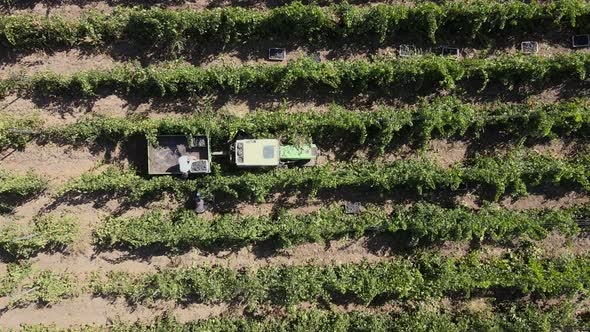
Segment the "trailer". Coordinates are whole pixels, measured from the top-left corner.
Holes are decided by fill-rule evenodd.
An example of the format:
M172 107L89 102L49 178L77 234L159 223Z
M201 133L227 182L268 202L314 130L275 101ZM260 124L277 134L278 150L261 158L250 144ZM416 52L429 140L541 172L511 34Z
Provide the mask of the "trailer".
M156 142L148 142L147 150L148 162L148 173L151 175L187 175L187 173L203 174L207 174L211 172L211 160L212 156L208 137L204 135L191 136L179 135L161 135L156 137Z

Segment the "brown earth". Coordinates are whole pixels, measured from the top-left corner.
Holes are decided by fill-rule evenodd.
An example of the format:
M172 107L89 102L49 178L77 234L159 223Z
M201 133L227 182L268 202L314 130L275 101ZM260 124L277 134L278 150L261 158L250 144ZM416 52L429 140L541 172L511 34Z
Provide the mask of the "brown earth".
M47 254L43 252L30 260L33 268L41 270L50 269L56 272L69 272L81 275L99 271L115 271L135 273L146 272L154 272L162 268L199 266L204 265L215 265L234 269L245 268L256 269L262 267L281 265L301 265L308 264L321 265L359 263L363 261L374 262L394 259L395 255L387 245L386 239L370 238L364 237L356 240L345 240L331 241L325 244L317 243L308 243L277 251L269 249L250 246L243 248L219 250L218 252L211 252L195 249L183 254L166 256L159 254L142 257L133 255L123 251L95 252L88 248L83 252Z
M243 317L246 308L242 305L237 304L229 306L225 304L216 304L212 305L194 304L182 306L169 301L157 301L149 306L141 305L130 307L121 299L109 300L87 296L63 301L57 304L40 308L33 305L12 310L0 317L0 325L6 328L18 329L21 323L52 325L64 328L85 325L92 325L96 326L109 325L114 322L129 323L138 322L147 323L153 321L156 317L171 314L181 323L197 320L219 317ZM487 314L491 313L494 299L490 298L479 298L467 301L459 301L446 298L438 300L431 300L415 303L413 305L434 310L447 310L451 307L455 307L459 310L466 310L473 313ZM369 307L354 304L340 305L331 304L330 309L336 312L347 312L356 311L374 313L402 312L404 309L392 304L387 304L376 307ZM258 308L261 313L268 312L277 316L286 314L285 309L266 306L262 306ZM322 308L316 303L303 303L296 306L297 309L304 310Z
M107 70L111 69L120 63L113 59L108 55L99 53L87 54L82 53L79 49L70 49L72 50L54 52L49 54L43 51L33 53L20 58L13 63L3 63L0 67L0 79L5 79L10 76L25 73L29 75L38 72L50 72L60 74L72 74L79 71L98 70Z
M71 18L77 18L81 16L84 11L92 10L96 10L108 13L112 12L117 6L139 6L148 7L155 6L173 9L184 9L199 10L233 6L258 9L262 9L271 8L283 5L294 1L288 0L148 0L34 0L8 0L7 4L0 5L0 11L13 14L29 14L44 15L48 16L55 15L65 16ZM411 7L415 5L415 1L403 0L351 0L347 3L363 6L364 5L372 5L380 3L397 4L404 4ZM341 1L321 0L312 2L321 5L330 5ZM304 0L303 3L310 3L311 1Z
M399 55L399 45L387 46L378 45L361 48L351 48L346 46L330 45L312 48L300 45L295 41L280 42L268 40L255 41L232 47L224 47L212 46L201 47L197 50L187 50L182 62L199 66L207 67L215 65L240 65L277 64L267 59L268 48L279 47L286 47L286 59L278 64L295 60L317 53L322 61L371 59L377 57L391 58ZM49 71L61 74L70 74L77 71L90 70L107 70L130 60L140 60L143 65L160 63L169 60L159 52L155 52L152 56L142 53L137 53L137 46L129 45L124 48L114 48L108 47L94 50L74 48L66 50L52 51L48 50L29 53L16 53L8 52L2 56L4 63L0 65L0 79L25 72L29 74L45 71ZM507 47L499 47L492 50L467 47L461 49L462 54L461 58L478 58L485 57L492 58L508 54L517 54L519 45L511 45ZM557 54L566 54L574 52L570 47L541 41L538 56L551 56ZM421 49L423 54L438 54L438 48L425 46ZM577 50L575 52L588 52L585 50Z
M183 322L214 317L236 310L230 310L226 304L212 305L192 304L185 307L179 306L171 302L159 302L149 307L141 304L130 307L124 299L110 300L86 295L41 308L34 305L10 310L0 316L0 327L17 329L22 324L37 324L54 325L58 327L67 327L79 325L109 325L115 322L133 322L138 321L147 322L170 311L179 321Z

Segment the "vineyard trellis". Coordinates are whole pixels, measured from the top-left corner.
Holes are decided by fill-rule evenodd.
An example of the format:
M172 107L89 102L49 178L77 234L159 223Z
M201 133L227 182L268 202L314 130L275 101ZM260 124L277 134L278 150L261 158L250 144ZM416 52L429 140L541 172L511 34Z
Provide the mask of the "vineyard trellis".
M8 15L0 17L0 41L14 49L68 47L89 45L102 46L122 40L130 40L144 47L155 46L173 52L180 52L194 44L201 45L208 42L231 44L266 38L290 37L312 42L334 40L346 42L364 40L376 40L382 43L406 35L435 43L439 40L459 35L466 40L486 40L501 38L511 33L547 32L560 31L583 31L590 26L590 4L581 0L563 0L546 3L517 1L477 1L440 3L421 2L412 7L402 4L367 6L355 6L345 3L324 7L313 4L305 5L299 2L264 11L234 7L200 11L165 9L155 7L147 9L133 8L118 8L112 13L87 12L77 21L53 15L49 18L32 15Z
M382 106L376 111L356 111L333 105L328 112L309 111L285 114L278 112L260 110L239 118L228 114L210 114L206 117L199 115L159 119L94 117L63 126L45 127L39 117L15 118L0 119L0 149L10 147L22 148L33 138L43 142L55 142L61 144L84 144L99 140L123 141L137 135L147 136L151 141L156 135L177 134L194 135L208 133L214 149L223 150L227 142L239 131L255 137L281 137L286 144L313 141L321 145L325 141L370 149L381 154L393 141L402 137L404 141L413 141L425 146L433 138L445 139L459 137L467 139L476 138L483 133L492 132L522 141L527 138L585 137L590 130L590 107L587 99L579 99L566 102L531 105L523 104L493 104L475 105L463 102L455 97L445 97L422 102L412 107L395 108ZM27 130L35 132L28 135Z
M168 1L111 1L62 3L0 0L0 7L18 5L16 14L0 15L0 45L6 57L0 81L0 232L0 325L53 320L68 331L368 331L559 331L590 330L588 295L590 284L590 257L584 236L590 231L590 161L590 100L587 96L590 53L577 47L590 47L590 2L586 0L524 1L485 0L397 3L328 0L252 3L215 1L196 11L203 3L172 4ZM184 178L146 175L143 169L146 149L160 135L186 135L186 146L203 146L193 136L206 134L211 173ZM321 153L313 167L239 168L225 152L245 152L233 138L239 136L276 139L285 146L272 150L275 155L313 142ZM290 51L284 62L265 63L256 58L270 46ZM78 317L103 319L104 325L70 327L74 316L61 314L73 306ZM154 321L110 322L112 311L126 319L137 316L136 308ZM202 315L204 307L221 316L183 323L187 313ZM60 326L20 326L25 331L60 331ZM200 105L190 114L178 114L177 105ZM274 105L268 110L242 110L255 105ZM526 55L521 42L539 46ZM301 110L301 105L313 104L319 109ZM76 7L94 7L98 10L78 11ZM440 56L456 49L458 56ZM350 204L361 209L350 214ZM46 16L35 14L46 7ZM154 111L171 112L164 117Z
M543 239L552 229L573 237L578 233L578 220L590 217L586 208L513 211L492 207L487 207L477 211L461 207L448 209L432 204L419 202L410 207L397 206L391 214L376 206L368 206L361 215L347 215L341 207L326 208L314 213L297 215L282 211L273 216L244 216L229 214L220 216L212 220L206 220L191 210L180 209L166 215L160 210L153 210L137 218L110 217L94 231L95 243L104 248L114 247L128 249L161 248L171 250L195 247L209 249L223 247L243 246L269 240L281 247L308 242L324 242L347 236L357 237L371 233L399 233L405 235L404 243L412 246L450 241L488 240L509 241L515 238Z
M246 305L256 306L261 303L285 305L291 305L307 301L316 301L320 298L330 302L335 298L346 298L352 303L370 305L376 297L401 300L439 298L451 292L467 295L478 290L508 289L522 294L571 295L586 291L589 283L590 260L586 256L551 259L536 258L528 253L527 259L514 254L503 257L483 259L474 252L465 257L458 259L426 254L413 260L401 259L373 264L368 263L321 266L314 265L267 267L256 270L237 271L221 267L192 267L141 274L131 274L123 272L111 272L104 275L94 274L90 282L95 295L110 297L123 296L134 302L150 301L161 299L203 303L231 302L239 299Z
M374 92L388 94L397 88L408 88L420 93L434 89L454 89L462 83L469 83L470 88L477 86L481 91L491 84L500 84L511 90L523 85L534 86L561 83L566 79L584 83L590 64L590 54L578 52L569 54L559 54L552 57L507 55L491 58L472 58L457 60L442 56L424 56L400 59L348 60L338 60L319 63L308 57L291 61L284 65L218 65L205 68L174 62L144 67L134 64L122 65L109 70L89 70L66 75L49 72L41 72L31 75L17 75L0 80L0 95L15 93L58 96L92 97L100 94L116 94L150 97L179 97L200 94L231 93L261 93L282 94L292 91L312 91L330 94L346 93L351 94Z
M433 161L424 158L399 160L392 163L376 162L363 162L339 163L311 168L297 168L235 174L214 174L206 177L190 180L182 180L171 177L142 178L133 171L125 170L112 166L101 172L85 174L62 187L55 195L84 195L92 193L114 194L130 201L138 201L150 197L159 196L166 192L176 194L179 199L186 199L197 189L207 198L211 198L215 195L224 194L239 200L251 200L263 202L270 193L280 190L303 190L313 197L321 190L338 189L350 187L369 188L378 192L388 192L403 188L413 190L419 194L434 190L446 190L455 191L468 187L493 191L495 201L505 194L526 195L528 188L544 184L568 186L586 191L590 190L590 158L584 154L571 158L555 158L525 150L516 150L504 156L496 156L492 157L480 156L469 159L463 163L457 163L448 168L443 168Z

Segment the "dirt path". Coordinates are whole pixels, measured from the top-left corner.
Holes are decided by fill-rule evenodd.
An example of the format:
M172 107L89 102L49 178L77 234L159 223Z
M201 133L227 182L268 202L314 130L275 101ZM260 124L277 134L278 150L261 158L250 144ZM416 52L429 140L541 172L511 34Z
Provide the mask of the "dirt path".
M5 79L13 75L17 75L25 72L29 75L39 72L44 72L48 71L59 74L72 74L79 71L98 70L108 70L122 63L115 60L110 56L106 54L94 53L85 53L78 49L72 49L72 50L47 53L43 51L39 51L22 57L14 58L9 58L8 61L0 65L0 79Z
M286 47L286 57L284 63L315 54L323 61L371 59L373 57L396 57L399 53L399 45L381 46L377 45L364 47L351 47L347 45L329 45L318 47L300 46L301 42L285 40L278 41L268 40L257 40L234 46L209 46L205 45L193 50L187 50L182 58L185 63L205 67L216 65L240 65L277 64L267 60L268 48L279 47ZM17 53L8 52L2 56L3 62L0 66L0 80L25 72L30 75L37 72L48 71L60 74L69 74L90 69L97 70L107 70L133 60L141 60L142 65L155 64L169 60L174 57L164 57L161 52L156 52L152 55L143 53L137 53L138 46L128 45L124 47L105 47L98 49L84 49L74 48L66 50ZM461 58L484 57L495 57L507 54L517 54L520 50L520 44L515 44L489 49L481 49L470 47L461 47ZM557 54L566 54L574 52L569 46L556 42L540 42L538 56L549 56ZM439 47L417 46L421 54L440 54ZM587 50L579 50L575 52L587 52ZM565 35L562 39L567 39Z
M173 9L184 9L199 10L233 6L256 9L266 9L284 5L294 1L288 0L180 0L176 1L164 0L53 0L15 0L5 2L13 4L1 6L0 7L4 12L20 14L56 15L65 16L69 18L79 18L85 10L98 10L106 13L110 13L118 6L128 7L135 6L142 6L146 7L155 6ZM416 2L407 0L348 0L349 3L360 6L380 3L395 4L405 4L408 6L414 6ZM329 5L340 2L331 0L313 1L321 5ZM304 0L303 3L308 3L312 1Z
M180 323L219 317L243 317L246 308L240 304L227 305L223 303L210 305L198 304L191 304L184 306L178 305L171 301L156 301L150 305L129 305L122 299L108 300L87 295L81 297L63 301L54 305L43 307L39 307L32 305L13 309L0 316L0 327L18 329L21 324L42 324L65 328L84 325L109 326L114 322L119 322L127 324L137 322L147 323L166 314L170 314ZM478 298L467 301L460 301L444 298L437 301L433 300L425 302L430 308L448 310L451 306L469 312L488 312L492 310L491 303L494 299L488 298ZM375 307L369 307L353 304L341 305L331 304L329 309L335 312L350 312L355 311L377 313L401 312L402 309L393 304L387 304ZM262 306L258 308L260 313L268 312L268 314L278 316L285 313L284 309L273 307ZM308 303L303 303L295 307L300 310L323 308L316 304Z
M145 322L151 321L156 317L170 312L181 322L217 317L223 314L235 312L235 309L230 309L227 304L212 305L194 304L183 307L176 305L172 302L160 301L150 307L141 304L130 306L122 298L114 301L101 298L96 298L89 295L86 295L45 307L38 307L34 305L9 310L0 316L0 327L18 329L21 324L35 324L54 325L58 327L68 327L80 325L108 325L117 321L129 323L138 321Z
M47 269L57 272L68 272L81 275L98 271L116 271L136 273L143 272L154 272L160 268L170 268L209 265L216 265L234 269L238 269L243 267L256 269L262 267L278 265L303 265L308 263L318 265L357 263L364 261L373 262L394 259L396 256L392 248L388 246L388 238L383 236L369 238L365 237L355 240L345 240L331 241L327 244L315 243L308 243L277 251L271 248L255 246L211 252L195 249L183 254L177 255L172 254L164 255L159 254L145 257L131 255L127 252L117 251L98 253L88 249L83 252L79 251L68 254L57 253L53 254L42 253L29 260L33 268L42 270Z

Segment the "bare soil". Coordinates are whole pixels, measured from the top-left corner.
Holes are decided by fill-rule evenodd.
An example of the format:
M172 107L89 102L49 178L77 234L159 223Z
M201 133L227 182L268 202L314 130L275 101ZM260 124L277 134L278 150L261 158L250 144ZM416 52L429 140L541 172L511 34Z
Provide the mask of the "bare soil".
M77 149L67 146L57 146L53 144L41 145L30 143L21 151L5 151L0 157L0 166L4 169L15 171L23 173L32 169L36 173L42 175L49 180L52 187L63 184L69 180L78 177L94 168L98 163L104 160L105 156L103 152L94 152L84 147Z
M234 311L229 309L227 304L212 305L192 304L185 307L179 306L171 302L159 302L148 307L140 304L130 307L124 299L110 300L86 295L45 307L40 307L33 305L21 308L12 309L0 316L0 327L16 329L22 324L37 324L54 325L58 327L67 327L85 325L109 325L115 322L124 322L128 323L137 321L146 322L152 321L156 317L171 312L179 321L184 322L215 317Z
M31 74L48 71L53 73L62 74L70 74L81 71L96 70L108 70L121 63L119 63L108 55L97 53L86 54L78 49L71 49L71 50L49 53L42 51L36 52L14 60L14 62L6 62L0 65L0 79L4 79L13 75L18 75L24 73Z
M392 249L383 238L370 238L365 237L355 240L345 240L331 241L325 244L319 243L309 243L278 251L268 248L254 246L210 252L194 249L186 253L178 255L170 254L165 256L160 254L145 256L137 256L123 251L95 252L88 247L83 251L69 253L39 254L30 260L33 268L41 270L50 269L57 272L69 272L81 275L100 271L104 272L113 271L134 273L149 272L154 272L162 268L171 268L210 265L221 266L234 269L245 268L256 269L262 267L281 265L302 265L306 264L321 265L359 263L363 261L374 262L395 259L396 256Z
M268 59L268 48L281 47L286 48L286 57L284 61L277 63L282 64L314 54L318 54L321 61L370 59L375 58L391 58L399 55L399 45L383 45L379 44L362 47L344 46L340 44L315 46L306 46L297 41L287 41L279 42L271 40L260 40L233 46L221 45L202 45L198 48L185 50L182 55L182 60L189 64L206 67L217 65L239 65L278 64ZM26 72L30 74L41 71L50 71L61 74L69 74L77 71L94 69L99 70L105 70L128 61L138 60L144 65L155 65L173 59L178 60L172 55L160 50L148 53L138 53L139 46L127 44L114 47L105 47L98 49L83 49L77 48L61 50L46 50L27 52L16 52L7 51L0 54L0 59L4 61L0 68L0 78L5 78L11 75ZM493 58L509 54L519 54L520 41L513 45L499 46L489 49L489 47L465 46L461 48L462 55L458 58ZM585 49L573 50L566 42L569 36L563 36L564 44L560 44L560 40L539 42L539 56L548 56L578 52L589 52ZM420 48L422 54L439 54L439 48L425 45Z
M35 0L20 0L14 1L8 5L4 4L0 5L1 12L10 13L46 15L59 15L74 18L81 16L84 11L91 10L97 10L108 13L118 6L137 6L148 7L155 6L174 9L184 9L199 10L233 6L246 8L261 9L271 8L284 5L293 1L289 0L148 0ZM416 2L409 0L351 0L347 3L358 5L373 5L379 3L400 4L404 4L408 6L414 6ZM340 2L331 0L310 1L304 0L303 3L315 3L321 5L329 5Z

